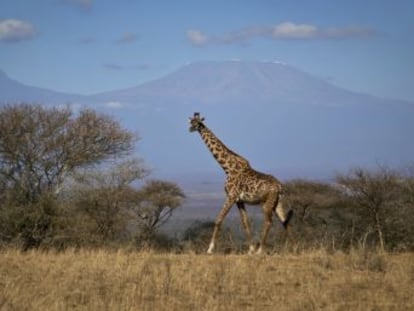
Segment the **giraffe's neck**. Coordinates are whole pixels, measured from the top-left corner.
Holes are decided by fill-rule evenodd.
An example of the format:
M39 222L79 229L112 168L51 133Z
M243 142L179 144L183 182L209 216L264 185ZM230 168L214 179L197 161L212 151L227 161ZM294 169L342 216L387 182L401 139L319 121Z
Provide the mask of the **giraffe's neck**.
M225 146L214 134L211 130L204 126L198 130L203 140L216 160L225 172L227 174L237 173L241 171L241 170L250 166L248 161Z

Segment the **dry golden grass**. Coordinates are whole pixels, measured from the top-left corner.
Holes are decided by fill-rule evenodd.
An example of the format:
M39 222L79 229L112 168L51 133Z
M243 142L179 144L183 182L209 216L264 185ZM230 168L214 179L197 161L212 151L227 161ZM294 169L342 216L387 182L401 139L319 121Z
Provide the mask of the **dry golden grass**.
M2 250L0 254L0 310L299 310L414 310L414 254L384 254L360 252L327 254L323 249L298 255L289 254L261 256L233 255L158 254L149 252L94 250L68 251L60 253L33 251L24 253L14 250Z

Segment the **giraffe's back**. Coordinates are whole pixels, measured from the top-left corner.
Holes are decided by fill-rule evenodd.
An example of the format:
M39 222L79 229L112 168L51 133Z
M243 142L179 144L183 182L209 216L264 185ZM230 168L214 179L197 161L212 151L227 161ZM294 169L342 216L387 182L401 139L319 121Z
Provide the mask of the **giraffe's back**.
M233 176L229 176L226 183L226 192L231 195L237 197L238 200L249 204L259 204L265 201L271 195L275 195L281 192L281 183L272 175L262 173L250 168L243 170L238 174Z

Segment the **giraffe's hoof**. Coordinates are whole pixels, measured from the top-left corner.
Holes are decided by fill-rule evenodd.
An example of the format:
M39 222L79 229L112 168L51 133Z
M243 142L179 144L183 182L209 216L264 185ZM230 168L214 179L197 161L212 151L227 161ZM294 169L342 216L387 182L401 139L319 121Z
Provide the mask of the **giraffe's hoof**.
M207 249L207 254L212 254L214 249L214 245L212 242L209 246L208 251Z
M252 244L251 246L250 244L248 254L251 255L255 254L255 248Z

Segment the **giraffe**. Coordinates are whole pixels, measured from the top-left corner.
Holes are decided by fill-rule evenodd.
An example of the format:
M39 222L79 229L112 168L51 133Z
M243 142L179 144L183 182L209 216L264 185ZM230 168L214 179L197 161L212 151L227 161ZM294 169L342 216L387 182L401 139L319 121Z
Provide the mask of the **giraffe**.
M190 132L198 132L206 145L214 157L226 174L225 190L226 198L221 210L217 216L210 244L207 253L211 254L214 250L222 222L234 204L236 204L240 213L242 225L246 233L249 250L249 254L255 253L255 249L253 242L249 219L245 208L245 204L262 205L264 220L261 239L257 253L260 254L264 249L268 234L272 224L272 217L274 211L286 230L293 213L290 209L286 214L281 201L282 184L275 177L254 170L250 165L248 160L234 152L224 145L204 123L204 118L200 117L200 113L196 112L189 120L190 126Z

